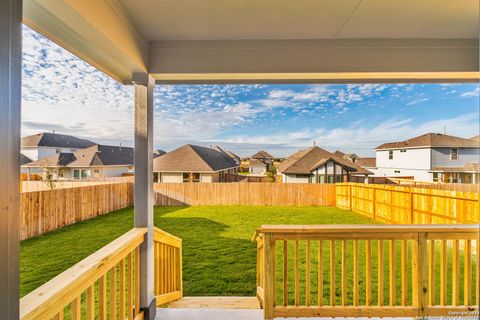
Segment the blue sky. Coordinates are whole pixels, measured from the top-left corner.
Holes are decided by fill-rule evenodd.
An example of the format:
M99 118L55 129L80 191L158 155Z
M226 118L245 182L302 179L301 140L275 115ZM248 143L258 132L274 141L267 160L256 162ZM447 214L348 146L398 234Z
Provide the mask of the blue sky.
M362 85L211 85L155 86L155 147L168 151L187 143L209 146L215 144L220 144L243 156L248 156L262 148L277 156L286 156L295 151L316 144L331 151L340 150L366 156L373 156L373 148L385 142L401 140L429 132L440 132L465 137L479 135L479 84L366 84ZM121 85L83 61L28 28L24 26L24 44L22 102L22 134L26 135L44 131L70 134L91 139L100 143L133 145L133 87Z

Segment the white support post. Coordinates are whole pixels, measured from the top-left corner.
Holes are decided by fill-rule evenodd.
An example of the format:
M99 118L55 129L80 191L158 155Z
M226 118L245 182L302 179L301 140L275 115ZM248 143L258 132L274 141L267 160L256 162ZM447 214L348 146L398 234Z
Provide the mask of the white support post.
M20 224L19 214L20 184L20 129L21 85L21 42L22 0L1 0L0 5L0 265L0 320L12 320L19 319L19 251L20 235L19 228Z
M132 77L135 89L135 173L134 196L135 227L147 227L148 231L144 242L140 248L140 302L146 320L152 320L155 318L156 306L153 288L154 282L153 220L153 107L153 92L155 83L153 78L148 73L134 73Z

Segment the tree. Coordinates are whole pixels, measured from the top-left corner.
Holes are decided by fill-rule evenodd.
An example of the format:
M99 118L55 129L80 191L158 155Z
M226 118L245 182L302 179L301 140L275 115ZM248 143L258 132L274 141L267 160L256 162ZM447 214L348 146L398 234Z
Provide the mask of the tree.
M267 177L269 178L270 182L276 182L276 168L272 166L270 170L268 171L267 172Z
M42 170L44 174L44 181L47 186L52 190L55 188L56 182L58 175L58 168L54 167L43 167Z

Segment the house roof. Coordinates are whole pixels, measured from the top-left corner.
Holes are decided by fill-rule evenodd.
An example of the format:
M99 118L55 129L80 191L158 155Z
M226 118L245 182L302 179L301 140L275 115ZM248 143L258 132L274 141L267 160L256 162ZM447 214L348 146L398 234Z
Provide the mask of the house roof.
M250 166L267 166L267 164L263 161L260 159L252 159L248 162L250 162Z
M66 166L70 163L76 159L74 153L59 153L43 158L37 160L23 165L25 167L62 167Z
M368 157L364 158L358 158L355 162L355 164L361 167L366 168L371 168L376 166L376 158L371 157Z
M239 156L229 150L224 149L221 147L217 145L212 148L214 149L221 152L225 153L225 154L233 159L234 160L239 161L242 159Z
M238 167L238 164L230 157L224 153L214 149L193 145L187 144L168 153L154 159L153 167L155 172L213 172Z
M365 174L369 174L371 173L352 162L337 156L322 148L316 146L303 150L299 151L290 156L281 163L278 168L279 172L290 174L308 174L331 159L332 160L345 167L352 172Z
M402 141L398 142L385 143L377 147L376 150L404 148L432 147L478 147L478 142L471 139L467 139L459 137L441 134L439 133L428 133L423 135Z
M97 144L89 140L82 139L69 135L58 134L54 133L48 133L46 132L24 137L21 140L21 147L47 147L70 148L85 148L90 147Z
M156 158L165 154L167 153L164 150L158 149L154 151L153 154L153 158Z
M69 164L69 166L74 166L78 167L83 166L97 166L120 165L134 165L134 149L129 147L100 145L96 145L85 149L80 150L75 153L76 160Z
M59 166L68 167L82 167L99 166L122 165L133 165L134 161L134 148L116 146L94 145L95 146L80 150L74 153L60 153L23 165L27 167L55 167Z
M476 162L477 163L473 162L474 163L468 163L463 166L443 166L433 167L431 171L446 172L471 172L480 173L480 163Z
M32 162L32 160L26 156L24 154L20 153L20 165L22 165Z
M262 150L260 151L259 151L252 156L250 157L253 159L273 159L273 156L267 152Z
M471 137L470 140L473 140L477 142L478 143L480 143L480 135L476 135L478 136Z

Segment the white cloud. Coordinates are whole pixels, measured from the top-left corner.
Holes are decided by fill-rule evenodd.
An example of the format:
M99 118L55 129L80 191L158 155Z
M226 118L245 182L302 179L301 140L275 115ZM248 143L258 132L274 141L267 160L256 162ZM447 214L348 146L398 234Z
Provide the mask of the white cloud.
M374 148L386 142L400 141L430 132L443 133L445 126L447 130L447 134L468 137L478 134L478 113L472 113L454 118L430 121L425 122L419 125L415 125L413 119L406 119L396 118L385 121L373 126L364 120L356 122L343 128L327 129L322 127L315 129L306 129L293 132L283 132L276 134L249 136L245 135L228 138L219 141L240 146L244 143L248 146L263 146L268 145L273 148L284 152L276 156L287 156L294 151L312 146L314 141L317 145L332 152L339 149L346 152L352 152L362 156L373 156Z
M429 101L429 98L417 98L419 99L415 99L407 103L406 105L409 106L418 104Z
M480 87L475 88L473 91L471 91L465 92L460 95L460 97L479 97L480 95Z

